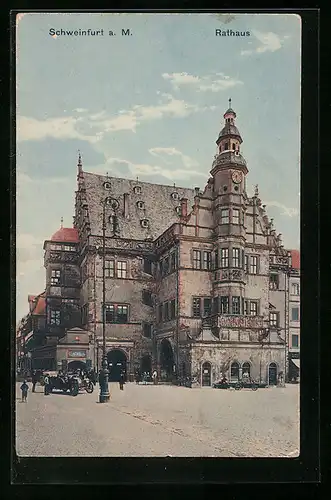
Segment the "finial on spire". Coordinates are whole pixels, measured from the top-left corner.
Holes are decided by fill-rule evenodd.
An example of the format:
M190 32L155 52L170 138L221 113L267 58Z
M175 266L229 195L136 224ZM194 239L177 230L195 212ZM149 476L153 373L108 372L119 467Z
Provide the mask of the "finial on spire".
M61 217L61 230L63 227L63 217Z
M231 108L231 104L232 100L233 99L229 98L229 108Z
M255 197L258 197L259 193L258 184L256 184L255 187L255 192L254 193Z
M137 175L136 179L137 183L139 181L139 177Z

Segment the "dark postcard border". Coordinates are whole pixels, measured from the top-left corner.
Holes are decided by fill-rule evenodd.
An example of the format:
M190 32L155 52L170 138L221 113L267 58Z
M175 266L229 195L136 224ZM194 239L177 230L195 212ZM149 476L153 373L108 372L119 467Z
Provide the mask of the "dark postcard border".
M268 10L247 10L230 8L226 11L218 10L213 12L297 13L302 18L302 131L301 154L301 263L302 271L301 324L301 356L302 360L301 387L301 457L290 459L265 459L163 458L21 458L15 456L14 388L16 379L12 377L10 387L12 408L8 405L11 428L4 438L9 445L12 460L11 483L16 484L111 484L174 483L179 484L283 482L318 482L320 478L319 459L319 292L319 254L318 250L319 232L319 161L317 145L319 141L318 117L319 63L319 12L315 10ZM15 30L15 15L24 9L12 13L11 23L12 45L11 72L12 110L15 110ZM15 173L15 124L12 116L11 155L11 172ZM13 345L13 334L15 330L14 306L12 302L11 329L7 328L9 345ZM12 209L11 218L12 232L15 226L15 185L11 184ZM12 257L11 279L15 280L14 261ZM13 347L11 348L11 367L14 357ZM15 291L12 282L11 295ZM50 11L43 8L42 12ZM214 11L209 9L204 12Z

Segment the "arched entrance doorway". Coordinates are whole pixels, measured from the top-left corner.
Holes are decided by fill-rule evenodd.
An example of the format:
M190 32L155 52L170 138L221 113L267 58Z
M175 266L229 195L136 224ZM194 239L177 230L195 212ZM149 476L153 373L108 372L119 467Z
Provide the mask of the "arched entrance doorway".
M107 355L108 366L109 374L109 382L119 381L121 373L124 370L125 380L127 379L127 358L124 352L118 349L114 349L109 351Z
M174 371L174 355L172 347L168 339L162 339L160 346L160 358L161 378L168 380L172 378Z
M251 376L251 366L249 362L244 362L242 366L242 370L243 378L245 377L245 374L247 374L247 377L250 378Z
M231 364L230 375L230 381L233 382L238 382L239 380L239 364L238 362L234 362Z
M268 373L268 381L269 385L277 385L277 367L276 363L270 363Z
M141 357L140 369L142 374L145 372L152 374L152 360L150 355L145 355Z
M85 362L80 361L76 360L74 361L70 361L67 366L67 370L71 372L73 372L79 369L82 370L86 370L86 366Z
M211 385L211 364L208 362L204 362L202 365L201 384L201 385L206 387Z

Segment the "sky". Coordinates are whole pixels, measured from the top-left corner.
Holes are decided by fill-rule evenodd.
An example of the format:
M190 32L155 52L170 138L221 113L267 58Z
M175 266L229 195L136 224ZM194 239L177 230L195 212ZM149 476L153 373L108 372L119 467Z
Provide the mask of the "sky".
M205 188L216 149L215 141L223 125L223 116L230 98L237 115L236 124L243 138L241 149L249 170L247 181L248 194L253 195L254 186L258 183L260 196L270 218L274 218L276 231L282 233L284 246L289 249L299 248L300 228L300 128L301 18L293 14L190 14L30 13L17 15L16 113L17 153L16 171L17 197L16 209L17 227L17 320L28 312L28 294L40 294L45 288L45 270L43 266L43 242L57 230L62 216L66 227L72 227L76 181L78 149L82 156L85 171L170 185ZM54 35L52 31L99 30L99 35ZM250 36L216 36L216 30L231 30L243 33L249 31ZM122 35L122 30L130 29L130 35Z

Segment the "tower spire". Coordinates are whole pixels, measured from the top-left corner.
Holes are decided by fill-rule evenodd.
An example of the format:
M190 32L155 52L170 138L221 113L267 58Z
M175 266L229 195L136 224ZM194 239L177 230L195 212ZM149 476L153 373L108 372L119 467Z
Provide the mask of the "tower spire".
M61 217L61 230L63 227L63 217Z
M232 101L230 97L228 101L229 103L229 108L231 108L231 103Z
M78 150L78 161L77 165L78 169L78 174L82 173L82 159L80 150Z

